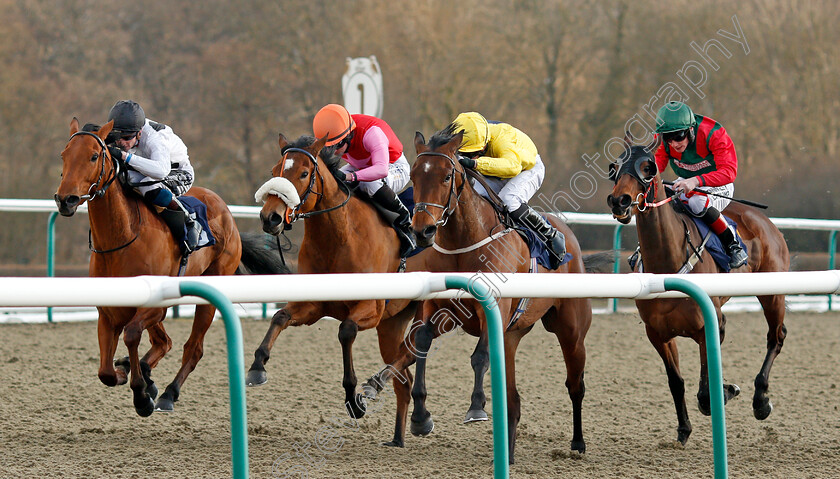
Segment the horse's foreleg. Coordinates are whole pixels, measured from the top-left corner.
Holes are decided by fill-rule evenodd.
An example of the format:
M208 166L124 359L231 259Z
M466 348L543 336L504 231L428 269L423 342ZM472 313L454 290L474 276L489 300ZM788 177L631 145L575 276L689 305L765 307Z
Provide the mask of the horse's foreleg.
M678 420L678 441L684 445L687 441L692 431L685 401L685 386L679 370L679 360L677 346L674 338L664 342L659 338L658 334L649 327L646 327L646 332L651 343L660 355L664 363L668 380L669 386L675 406Z
M141 368L146 384L146 389L151 398L156 399L158 392L157 388L151 377L151 371L172 347L172 342L165 330L162 323L166 313L166 309L161 309L158 320L147 329L151 345L149 350L140 361Z
M700 360L700 376L698 394L697 392L698 408L701 413L707 416L711 416L711 408L710 404L711 400L710 383L708 369L708 352L705 340L705 329L701 329L694 339L699 344ZM735 384L729 384L723 383L723 398L724 406L732 398L740 395L740 388ZM718 312L720 318L720 342L723 342L725 327L725 317L722 313Z
M555 315L556 326L549 329L555 334L561 347L566 367L567 378L565 383L573 406L573 437L571 443L571 450L585 453L585 443L582 431L582 404L585 393L584 372L586 360L586 352L584 340L591 321L591 306L588 300L582 299L571 299L564 302L562 309L557 309Z
M254 354L255 358L246 376L246 385L251 386L264 385L267 381L267 376L265 366L270 357L270 352L277 338L282 331L287 328L292 317L290 313L285 309L281 309L273 315L269 328L264 338Z
M780 295L773 296L761 296L757 298L762 305L768 326L767 343L767 352L761 369L755 379L755 391L753 399L754 416L760 420L766 419L772 411L773 407L767 393L769 386L769 374L775 359L781 351L787 332L784 323L785 306L784 301L784 296Z
M136 412L143 417L151 415L154 409L154 402L146 391L146 385L140 364L140 360L138 350L142 335L145 326L140 316L135 316L128 324L125 328L124 337L124 342L127 348L129 356L130 372L130 386L133 392L134 399L133 401Z
M480 335L474 351L471 356L471 365L474 372L474 387L471 396L471 403L465 418L464 423L469 423L479 421L488 421L488 416L484 409L486 402L486 396L483 383L485 374L489 368L489 361L488 334L486 328L483 328Z
M518 346L521 339L530 329L507 332L504 337L506 389L509 447L509 464L515 464L514 457L515 445L517 434L517 427L520 420L521 410L521 402L516 385L515 370L515 357Z
M349 415L353 418L357 419L361 418L365 415L366 409L363 395L356 393L357 380L354 369L352 355L352 346L356 338L359 328L358 324L354 321L350 319L344 319L339 327L338 337L342 350L342 356L344 373L342 383L346 393L345 400L345 406Z
M166 387L165 391L158 400L155 406L155 410L163 412L170 412L174 410L174 403L179 399L180 389L203 355L203 342L207 331L212 323L216 308L211 305L197 305L190 336L185 344L182 360L182 365L173 381Z
M119 371L114 369L114 356L117 346L121 329L115 328L110 320L100 310L97 327L98 340L100 351L100 364L98 374L100 381L107 386L111 387L127 383L127 375L125 370L121 369Z
M393 365L401 353L404 346L403 339L406 326L412 315L408 314L405 318L395 317L381 322L377 327L377 333L381 357L388 366L379 373L370 378L362 388L366 398L371 399L368 393L372 392L373 397L384 388L383 377L391 377L396 396L397 408L393 440L383 444L389 446L404 447L405 428L410 397L410 391L413 378L407 366L403 367Z
M414 408L411 417L411 431L414 436L426 436L432 432L434 428L434 423L425 405L427 394L425 383L425 373L427 357L434 337L434 326L431 322L427 322L416 329L414 346L416 356L415 379L411 392L411 396L414 401Z

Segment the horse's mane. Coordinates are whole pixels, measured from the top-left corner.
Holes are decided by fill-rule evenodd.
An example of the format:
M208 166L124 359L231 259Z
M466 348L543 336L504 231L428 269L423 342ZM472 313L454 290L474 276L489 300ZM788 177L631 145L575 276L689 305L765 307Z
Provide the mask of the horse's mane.
M451 123L441 130L432 135L428 143L429 150L434 150L437 148L450 142L458 133L460 131L458 125L454 123Z

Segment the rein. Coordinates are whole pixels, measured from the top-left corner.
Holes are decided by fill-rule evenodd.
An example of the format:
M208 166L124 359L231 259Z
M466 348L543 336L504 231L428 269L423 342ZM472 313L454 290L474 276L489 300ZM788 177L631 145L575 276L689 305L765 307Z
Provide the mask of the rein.
M447 199L446 205L424 202L419 202L415 203L414 212L414 216L419 212L427 213L434 221L434 216L428 211L427 207L430 206L442 209L443 213L440 218L434 224L435 228L445 225L448 221L450 217L454 212L455 208L466 185L466 172L460 171L462 181L462 185L460 189L456 191L454 179L450 184L450 190ZM427 151L419 153L416 157L425 156L436 156L445 158L452 164L452 174L456 173L455 160L445 153ZM455 206L452 205L453 194L455 194Z

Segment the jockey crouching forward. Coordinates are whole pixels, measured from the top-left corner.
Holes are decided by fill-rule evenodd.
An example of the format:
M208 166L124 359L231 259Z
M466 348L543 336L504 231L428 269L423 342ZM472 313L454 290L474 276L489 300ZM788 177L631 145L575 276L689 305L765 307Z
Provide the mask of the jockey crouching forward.
M316 138L327 136L326 146L333 147L335 154L348 163L340 169L345 173L345 181L352 184L358 183L358 188L365 192L376 204L388 211L397 214L392 225L398 233L401 245L399 255L404 259L417 245L411 226L411 214L395 193L402 191L407 185L410 179L410 167L403 153L403 146L389 125L383 120L372 116L359 114L351 115L343 106L336 104L328 104L317 113L313 121L313 131Z
M723 127L713 119L697 115L683 102L671 101L658 110L656 133L660 135L662 142L655 153L656 165L661 174L669 163L679 178L673 183L673 188L691 213L702 220L721 240L729 255L731 269L740 267L748 261L748 255L740 245L735 232L720 213L730 203L734 190L734 183L737 173L737 157L733 142ZM695 190L710 192L729 197L703 195Z
M485 177L489 186L500 198L509 214L516 220L527 225L541 237L552 254L552 264L558 264L566 255L565 237L527 203L540 187L545 177L545 168L534 143L525 133L506 123L489 122L477 112L466 112L458 115L454 121L457 131L464 130L464 141L459 150L459 161L464 167L474 169ZM480 195L488 197L488 194L482 185L477 183L473 186Z
M188 254L195 250L199 240L200 226L184 207L177 198L189 190L194 181L194 170L190 163L186 146L170 127L147 119L143 110L135 101L121 100L112 107L108 116L109 121L114 120L112 132L108 139L109 144L108 149L112 156L123 161L128 170L128 178L131 185L156 211L170 228L177 241L183 236L185 226L187 233L182 246L184 253Z

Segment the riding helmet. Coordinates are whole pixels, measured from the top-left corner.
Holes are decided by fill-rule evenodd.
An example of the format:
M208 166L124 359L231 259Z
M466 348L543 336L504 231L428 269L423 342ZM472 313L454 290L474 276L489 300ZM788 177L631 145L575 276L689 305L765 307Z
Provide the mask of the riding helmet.
M677 101L670 101L658 110L656 121L656 133L666 133L684 130L692 128L697 124L694 113L689 106L684 103Z
M120 100L114 104L109 113L108 117L108 121L114 120L113 130L121 134L126 134L135 133L141 131L145 123L146 118L143 110L138 103L130 100Z
M470 153L483 150L486 146L489 140L489 125L486 119L480 114L476 112L467 112L459 114L453 122L456 126L456 131L463 130L464 134L463 141L458 151L465 153Z
M342 106L337 104L328 104L321 109L315 116L313 122L313 131L316 138L320 138L327 137L326 146L332 146L339 143L355 129L356 125L348 110Z

